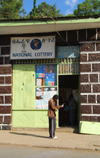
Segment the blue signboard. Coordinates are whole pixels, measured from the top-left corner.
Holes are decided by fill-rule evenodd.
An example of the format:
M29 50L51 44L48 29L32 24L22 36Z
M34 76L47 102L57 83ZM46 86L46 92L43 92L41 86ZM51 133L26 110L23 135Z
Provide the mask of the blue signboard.
M57 49L57 57L60 58L74 58L79 57L79 46L58 46Z

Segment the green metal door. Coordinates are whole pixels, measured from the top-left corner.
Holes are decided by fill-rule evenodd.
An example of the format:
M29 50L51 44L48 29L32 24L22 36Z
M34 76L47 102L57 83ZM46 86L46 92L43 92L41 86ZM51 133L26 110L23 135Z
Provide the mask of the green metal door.
M34 109L35 101L35 87L34 89L35 85L35 66L33 65L14 65L13 68L13 101L12 108L13 110L17 110Z
M13 65L13 92L12 109L12 127L34 127L35 121L34 108L35 110L35 65L31 65L33 64L29 65Z

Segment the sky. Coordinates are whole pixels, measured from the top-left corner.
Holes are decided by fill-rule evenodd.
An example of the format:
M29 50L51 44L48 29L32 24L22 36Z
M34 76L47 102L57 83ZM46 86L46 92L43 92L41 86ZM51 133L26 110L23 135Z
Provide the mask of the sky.
M73 14L74 9L77 9L77 5L80 3L82 3L86 0L37 0L36 3L37 8L38 6L38 5L45 1L46 3L50 5L54 5L56 2L57 10L60 9L60 13L65 15L72 14ZM23 8L25 9L26 13L26 15L32 10L33 6L33 1L35 0L23 0L24 5Z

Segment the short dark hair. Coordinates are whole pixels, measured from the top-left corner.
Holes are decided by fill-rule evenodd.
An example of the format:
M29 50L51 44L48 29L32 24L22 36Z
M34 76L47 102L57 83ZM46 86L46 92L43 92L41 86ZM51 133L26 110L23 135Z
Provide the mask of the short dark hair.
M59 99L59 96L58 95L54 95L53 98L54 99Z

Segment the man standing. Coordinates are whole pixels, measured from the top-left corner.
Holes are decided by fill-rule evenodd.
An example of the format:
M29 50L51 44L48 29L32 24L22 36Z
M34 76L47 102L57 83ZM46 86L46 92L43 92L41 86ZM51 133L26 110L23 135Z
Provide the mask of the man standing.
M58 95L54 95L53 98L50 99L48 103L48 110L49 124L49 132L50 136L49 137L53 139L54 139L58 138L55 136L56 124L56 110L62 108L63 106L64 105L58 106L57 105L57 99L59 99L59 96Z

